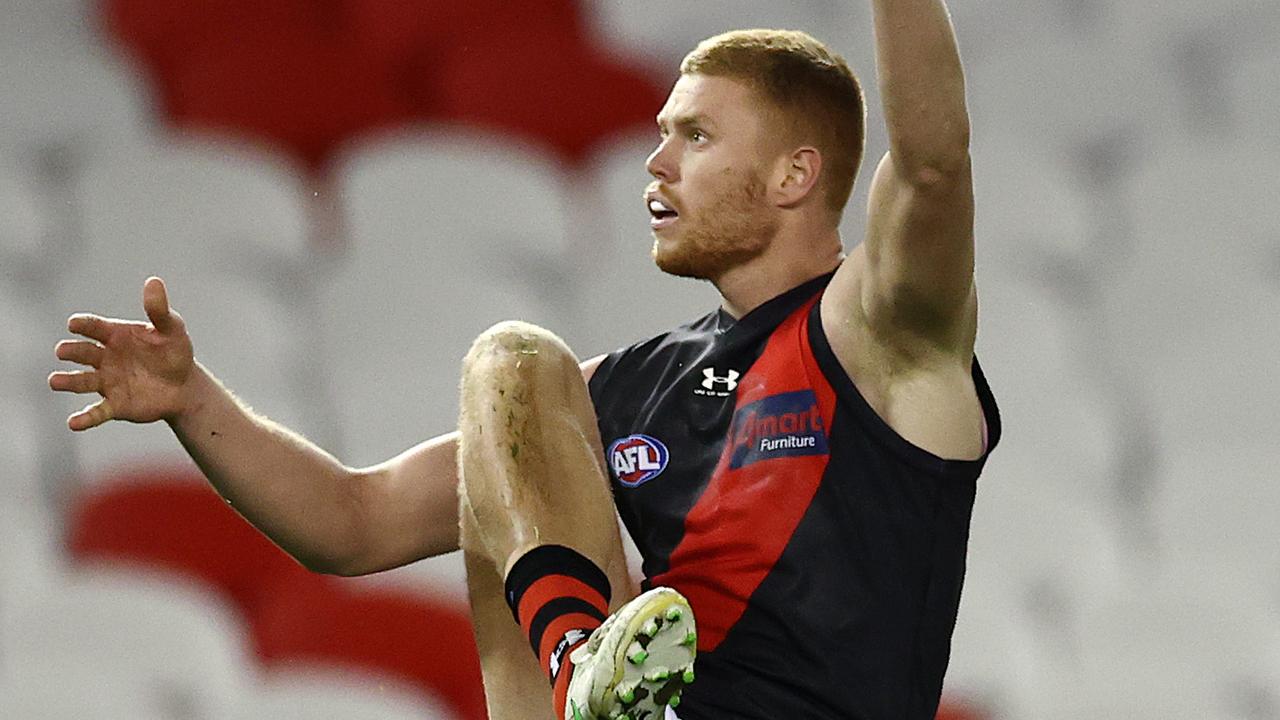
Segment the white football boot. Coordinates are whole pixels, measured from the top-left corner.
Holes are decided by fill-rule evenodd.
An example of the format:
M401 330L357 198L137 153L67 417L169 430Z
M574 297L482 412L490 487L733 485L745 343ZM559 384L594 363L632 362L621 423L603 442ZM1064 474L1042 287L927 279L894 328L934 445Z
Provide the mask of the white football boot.
M696 633L693 613L686 599L672 588L658 587L638 596L606 619L570 657L575 665L567 693L564 720L663 720L667 707L677 707L683 688L694 680L693 662L696 655Z

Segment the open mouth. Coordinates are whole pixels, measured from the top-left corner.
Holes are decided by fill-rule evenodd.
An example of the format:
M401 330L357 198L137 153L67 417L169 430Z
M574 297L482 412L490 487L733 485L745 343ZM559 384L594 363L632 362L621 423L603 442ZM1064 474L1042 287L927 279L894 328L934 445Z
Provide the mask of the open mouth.
M651 217L650 226L654 229L662 228L672 224L679 218L679 213L665 201L660 198L654 197L649 199L648 203L648 207Z

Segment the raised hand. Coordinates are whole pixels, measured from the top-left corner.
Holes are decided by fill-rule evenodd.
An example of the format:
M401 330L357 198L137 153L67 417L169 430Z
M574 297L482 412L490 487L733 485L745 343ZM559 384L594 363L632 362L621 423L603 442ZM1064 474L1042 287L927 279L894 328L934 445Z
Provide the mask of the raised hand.
M47 379L52 390L63 392L99 394L100 399L68 417L70 430L83 431L115 419L141 423L173 418L183 410L188 396L187 387L195 366L192 345L181 316L170 308L164 283L159 277L149 277L143 287L143 305L149 323L105 318L90 314L75 314L68 319L68 331L89 339L62 340L56 345L55 354L57 358L87 366L84 370L53 372Z

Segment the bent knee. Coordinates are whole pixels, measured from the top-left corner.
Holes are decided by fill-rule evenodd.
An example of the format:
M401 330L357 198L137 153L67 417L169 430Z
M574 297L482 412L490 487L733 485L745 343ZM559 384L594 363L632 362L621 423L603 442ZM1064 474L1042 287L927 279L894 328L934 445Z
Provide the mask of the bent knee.
M522 375L538 371L567 371L578 372L578 361L566 343L554 333L542 327L524 321L502 321L484 331L473 343L464 361L464 379L477 373L485 375L504 370L511 374Z

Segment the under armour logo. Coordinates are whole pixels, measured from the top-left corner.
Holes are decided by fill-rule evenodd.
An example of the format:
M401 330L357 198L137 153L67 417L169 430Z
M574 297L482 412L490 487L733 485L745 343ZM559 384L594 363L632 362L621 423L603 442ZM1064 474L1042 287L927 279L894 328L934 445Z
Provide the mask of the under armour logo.
M741 376L738 371L730 369L725 376L717 376L713 367L703 368L704 379L700 385L708 390L716 390L718 384L723 386L725 390L730 391L735 390L738 384L738 380Z
M578 644L587 638L588 634L583 629L570 629L556 645L551 655L549 663L550 673L553 683L560 670L562 663L564 653L570 648Z

